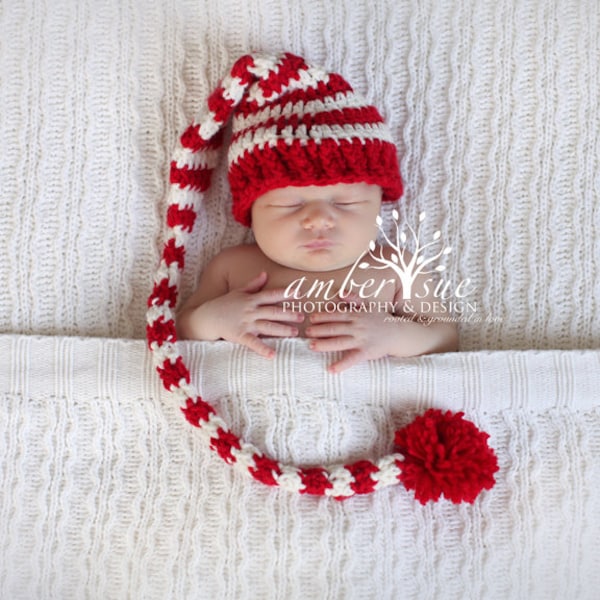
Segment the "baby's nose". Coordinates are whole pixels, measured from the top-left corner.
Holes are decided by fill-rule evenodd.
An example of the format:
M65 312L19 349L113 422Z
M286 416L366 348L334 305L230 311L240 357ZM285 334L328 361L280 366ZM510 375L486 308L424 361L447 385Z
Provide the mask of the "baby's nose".
M305 229L322 228L329 228L333 226L334 220L330 205L324 203L311 203L310 205L306 206L301 217L301 224Z

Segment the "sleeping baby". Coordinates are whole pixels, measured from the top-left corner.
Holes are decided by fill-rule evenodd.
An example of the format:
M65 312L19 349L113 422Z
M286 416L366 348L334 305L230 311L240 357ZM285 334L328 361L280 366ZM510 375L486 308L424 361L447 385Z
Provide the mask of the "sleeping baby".
M457 326L436 314L431 281L424 274L413 280L410 293L404 289L394 265L410 263L411 253L376 243L381 203L397 200L403 194L395 145L379 111L359 97L341 76L306 64L302 58L284 53L275 64L248 55L238 60L229 75L209 98L208 105L217 125L232 122L228 172L234 217L252 230L254 242L225 249L212 259L201 275L197 289L179 309L176 320L179 338L210 340L223 339L245 345L268 359L276 353L266 338L303 336L313 351L339 353L328 369L337 373L361 361L387 356L402 357L458 350ZM206 145L212 152L221 143L222 131L204 138L202 128L189 130L187 144ZM171 179L175 182L189 175L188 169L172 165ZM201 186L209 187L210 169L205 169Z

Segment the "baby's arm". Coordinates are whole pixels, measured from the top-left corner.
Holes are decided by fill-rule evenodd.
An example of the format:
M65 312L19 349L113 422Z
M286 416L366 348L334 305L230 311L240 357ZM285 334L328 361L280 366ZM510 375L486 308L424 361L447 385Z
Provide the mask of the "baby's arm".
M297 313L283 310L280 304L285 298L283 290L263 290L267 280L267 275L264 271L254 276L245 285L230 290L228 276L231 259L235 259L231 252L225 252L214 258L204 270L197 289L181 308L177 317L177 328L178 336L183 339L210 340L223 339L245 345L266 358L272 358L276 352L261 340L260 336L271 337L293 337L298 335L298 328L289 322L298 323L303 317Z

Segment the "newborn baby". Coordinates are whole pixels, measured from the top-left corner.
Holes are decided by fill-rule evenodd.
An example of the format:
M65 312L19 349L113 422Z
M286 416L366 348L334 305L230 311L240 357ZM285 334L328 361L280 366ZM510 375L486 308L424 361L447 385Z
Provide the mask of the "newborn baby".
M225 115L222 123L233 120L228 171L234 218L251 228L256 243L227 248L213 258L202 274L196 291L180 308L176 319L179 338L206 340L222 339L243 344L269 359L275 352L264 338L302 336L310 339L310 348L319 352L341 351L341 358L328 367L336 373L361 361L390 356L403 357L458 349L456 326L430 311L404 310L406 295L395 271L374 263L373 254L397 260L390 248L376 246L377 220L382 202L396 200L402 192L396 149L378 109L365 103L342 77L308 65L299 57L285 53L274 68L244 57L233 67L230 77L209 97L209 106L214 115ZM415 280L410 293L422 300L420 306L435 306L424 275ZM198 127L190 129L185 140L189 146L205 144L211 152L221 142L203 138L203 130ZM173 164L171 182L186 181L190 171ZM211 170L201 165L202 182L207 188Z

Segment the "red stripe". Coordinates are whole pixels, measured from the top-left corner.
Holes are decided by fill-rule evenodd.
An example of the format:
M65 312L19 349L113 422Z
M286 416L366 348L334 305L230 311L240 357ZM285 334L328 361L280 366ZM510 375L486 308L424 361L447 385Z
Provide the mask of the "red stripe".
M355 481L349 485L356 494L366 494L374 491L376 482L369 476L379 470L372 462L365 460L363 460L344 467L352 474Z
M229 99L224 97L225 88L221 87L217 87L208 97L207 102L209 110L214 113L214 119L219 123L225 123L228 119L233 109L234 103L233 99Z
M204 167L191 168L186 165L179 167L175 161L172 160L170 170L170 183L175 184L183 189L189 186L192 190L205 191L210 185L212 170Z
M213 407L199 397L194 401L188 399L186 403L186 408L181 409L187 421L195 427L201 427L200 421L207 422L212 414L216 413Z
M174 263L178 263L179 269L183 270L185 261L185 246L176 246L175 240L172 238L164 245L163 256L166 264L169 266Z
M241 79L242 84L246 85L250 83L255 76L248 70L255 65L253 55L244 55L237 60L233 66L230 73L232 77Z
M259 80L258 85L262 91L265 98L280 94L283 89L293 80L298 80L300 77L299 72L308 68L303 58L289 53L286 53L279 65L277 65L275 70L270 71L269 75L266 78Z
M384 201L395 200L403 193L395 145L377 140L367 140L363 143L360 139L337 141L328 137L319 144L310 142L304 145L297 139L288 147L283 139L276 148L266 146L258 152L246 152L238 161L231 164L229 170L230 189L234 200L232 207L234 218L246 225L250 224L250 212L253 201L259 196L272 189L294 185L324 185L361 182L382 186Z
M294 90L292 90L285 95L285 104L289 103L306 102L326 99L331 98L335 99L339 93L348 94L354 90L349 83L339 75L335 74L330 74L327 82L319 81L316 87L312 87Z
M324 495L326 490L333 487L332 483L328 480L325 469L318 467L303 469L299 472L302 482L305 487L300 492L301 494Z
M252 476L259 481L267 485L277 485L274 474L280 475L281 471L277 462L262 455L256 454L252 456L255 463L255 467L249 467L248 469Z
M151 324L148 324L146 328L148 344L149 346L156 341L160 345L168 341L176 342L176 330L174 322L172 318L165 322L163 315Z
M195 152L206 145L206 141L201 138L199 134L199 125L193 124L187 128L181 136L180 141L183 147L191 150Z
M164 386L168 390L170 390L172 386L179 387L182 378L186 383L190 383L190 375L188 370L183 361L182 357L180 355L173 364L168 358L161 366L157 367L157 371L158 371Z
M352 92L352 86L340 76L336 74L329 74L329 79L327 83L319 81L315 88L304 88L287 91L278 101L271 102L274 104L280 103L283 107L289 103L296 104L300 102L305 103L314 100L324 100L327 98L335 98L338 93L345 93ZM255 113L259 108L256 101L244 96L235 113L245 116Z
M192 231L196 217L196 213L192 208L188 207L181 208L177 205L172 205L168 208L167 215L167 223L170 228L177 226L181 226L183 230Z
M228 463L234 463L237 459L231 454L232 448L239 450L241 446L239 438L232 433L219 428L217 431L217 437L210 439L210 447L218 453L220 457Z
M180 142L184 148L196 152L202 149L215 149L220 147L223 140L224 131L222 127L211 139L206 140L200 136L199 132L200 124L191 124L180 137Z
M148 307L155 305L163 306L168 304L172 307L175 307L177 300L178 292L176 286L170 286L168 279L163 279L158 283L154 283L153 290L148 300Z

